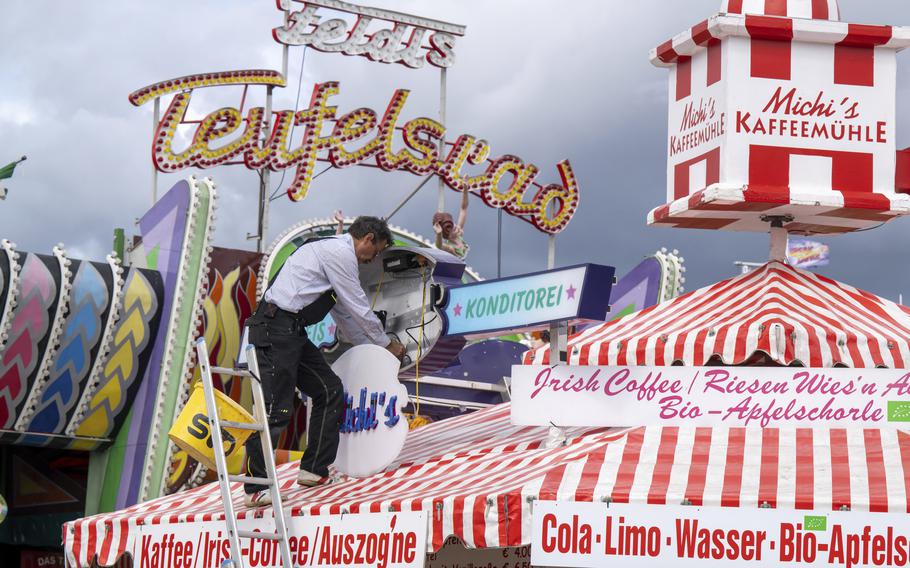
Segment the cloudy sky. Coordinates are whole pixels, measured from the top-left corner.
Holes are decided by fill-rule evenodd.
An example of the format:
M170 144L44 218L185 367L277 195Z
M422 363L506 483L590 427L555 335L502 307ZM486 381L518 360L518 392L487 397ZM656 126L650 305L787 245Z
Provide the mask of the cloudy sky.
M648 50L717 11L721 0L597 0L554 3L535 0L371 0L371 5L467 25L467 34L456 43L457 62L448 74L448 136L469 133L489 140L494 155L513 153L541 168L539 183L557 182L556 162L569 158L581 186L582 203L579 212L557 241L558 265L593 262L615 265L621 274L661 246L679 249L688 265L688 290L735 274L734 261L767 259L768 235L648 227L646 212L664 201L667 71L650 66ZM4 56L0 71L0 166L25 153L29 157L9 182L10 196L0 203L0 236L14 241L21 250L46 253L59 241L77 258L101 259L109 249L115 226L136 233L135 221L151 204L152 104L134 108L126 98L131 91L158 81L199 72L255 68L281 69L281 48L270 35L282 20L273 0L187 0L62 2L6 0L0 26ZM402 117L437 116L439 73L432 67L416 70L349 57L291 48L287 88L276 90L275 109L294 109L300 85L300 106L305 107L314 83L337 79L342 92L332 100L341 113L363 106L382 112L396 87L412 90ZM312 184L307 200L295 204L283 196L271 203L269 241L286 227L302 219L328 216L336 207L348 214L387 215L420 179L405 173L383 173L370 167L330 170ZM822 273L890 298L910 292L909 220L899 220L869 232L824 239L832 248L831 263ZM203 172L217 182L220 195L215 243L223 247L254 248L245 235L255 231L258 177L241 166L225 166ZM503 215L503 274L513 274L546 268L546 237L518 219ZM472 198L466 235L473 248L468 261L486 277L496 274L496 212ZM910 5L904 0L840 0L844 21L910 25ZM394 217L391 222L427 236L437 196L433 181ZM910 146L910 59L899 56L898 146ZM208 110L240 103L236 91L203 91L194 96L194 108ZM281 173L272 176L272 187L280 196L293 174L289 171L280 187ZM159 175L159 192L171 187L182 175ZM458 195L446 190L447 208L455 214Z

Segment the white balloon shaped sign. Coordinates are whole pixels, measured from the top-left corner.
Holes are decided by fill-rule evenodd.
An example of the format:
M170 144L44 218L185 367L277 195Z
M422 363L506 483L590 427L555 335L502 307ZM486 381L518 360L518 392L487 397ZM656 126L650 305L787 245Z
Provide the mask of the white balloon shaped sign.
M341 473L354 477L365 477L382 471L397 458L404 444L408 431L408 422L402 415L403 408L408 402L407 390L398 380L400 362L387 349L374 345L358 345L345 352L332 366L333 371L341 378L345 392L345 405L343 413L338 453L334 464Z

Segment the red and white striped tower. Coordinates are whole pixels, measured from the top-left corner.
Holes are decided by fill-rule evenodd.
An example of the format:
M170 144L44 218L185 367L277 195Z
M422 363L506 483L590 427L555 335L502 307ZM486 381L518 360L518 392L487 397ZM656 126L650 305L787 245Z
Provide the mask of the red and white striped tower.
M896 53L910 45L910 28L842 23L837 0L723 0L720 12L652 50L652 64L670 69L667 203L649 212L648 223L679 227L768 232L769 219L776 219L788 232L804 234L837 234L873 226L910 212L910 196L900 190L905 186L895 144Z

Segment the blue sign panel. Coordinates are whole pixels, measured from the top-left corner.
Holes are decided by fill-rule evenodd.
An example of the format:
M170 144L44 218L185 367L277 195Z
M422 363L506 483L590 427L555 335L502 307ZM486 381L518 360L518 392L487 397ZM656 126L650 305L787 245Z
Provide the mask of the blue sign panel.
M553 323L583 320L603 321L607 317L615 268L592 263L537 273L486 281L448 288L443 310L446 336L461 335L473 337L493 336L511 332L545 328Z

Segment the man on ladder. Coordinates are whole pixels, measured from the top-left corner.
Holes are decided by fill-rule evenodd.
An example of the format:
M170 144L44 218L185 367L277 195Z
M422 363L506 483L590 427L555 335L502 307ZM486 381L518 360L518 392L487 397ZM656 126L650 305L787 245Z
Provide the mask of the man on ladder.
M344 400L342 383L332 370L319 350L307 337L305 328L322 320L330 311L346 339L354 344L373 343L386 348L399 359L406 353L402 344L387 337L379 320L373 312L359 279L358 263L369 263L393 241L385 220L364 216L356 218L346 234L305 243L288 258L265 293L254 315L248 319L250 343L255 346L268 420L268 427L273 447L281 433L291 420L296 388L309 396L313 405L308 430L307 447L301 460L297 483L304 486L315 486L327 481L329 465L334 462L337 453ZM265 476L264 458L257 433L246 442L248 476L260 478ZM265 487L248 483L244 485L246 506L257 507L271 505L271 497Z

